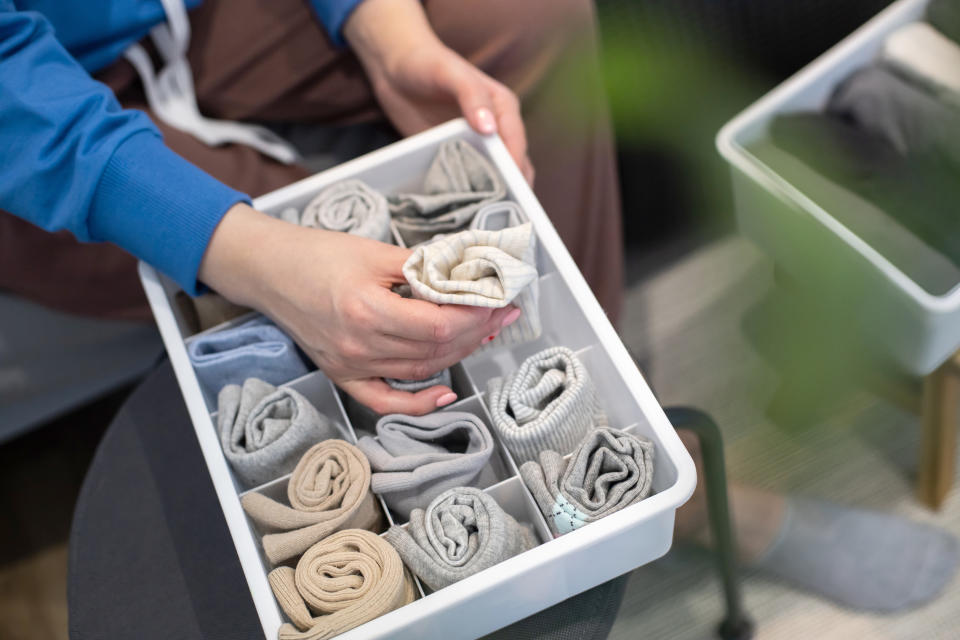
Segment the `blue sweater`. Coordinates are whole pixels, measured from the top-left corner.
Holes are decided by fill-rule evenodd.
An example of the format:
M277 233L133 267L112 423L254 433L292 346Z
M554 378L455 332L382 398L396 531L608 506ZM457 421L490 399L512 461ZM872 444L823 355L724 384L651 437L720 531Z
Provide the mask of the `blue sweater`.
M110 241L165 272L190 293L198 293L197 272L212 233L227 210L238 202L250 200L246 195L224 185L165 147L160 132L143 112L122 109L109 89L88 75L116 60L127 46L145 36L151 27L165 18L160 0L0 0L0 208L51 231L67 229L82 241ZM341 45L340 28L360 0L309 0L334 41ZM201 0L186 0L190 9Z

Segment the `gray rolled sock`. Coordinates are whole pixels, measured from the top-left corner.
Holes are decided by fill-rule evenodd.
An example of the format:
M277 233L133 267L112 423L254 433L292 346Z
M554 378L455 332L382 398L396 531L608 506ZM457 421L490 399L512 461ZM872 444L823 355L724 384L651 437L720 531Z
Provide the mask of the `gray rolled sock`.
M435 498L426 509L413 509L407 529L394 525L383 536L397 550L405 565L432 589L437 590L459 581L536 546L537 540L530 526L519 523L501 508L492 497L475 488L459 487L448 490Z
M493 378L488 383L487 398L494 428L503 444L519 464L536 458L540 451L552 450L564 455L573 451L590 429L607 425L607 419L599 404L595 388L585 368L573 352L565 347L552 347L528 357L516 371L505 378Z
M753 566L802 588L815 592L843 606L880 612L893 612L915 607L933 599L955 575L958 561L957 540L947 532L900 517L858 509L848 508L822 501L790 497L781 531L769 550Z
M394 223L407 246L412 246L429 239L437 233L450 233L467 227L480 206L503 198L506 194L506 188L500 175L488 160L467 142L462 140L452 140L441 146L426 175L421 194L403 193L390 198L390 208Z
M451 388L452 383L451 374L449 369L445 369L424 380L405 380L385 378L385 382L392 388L396 390L414 393L438 385L443 385Z
M298 222L302 226L348 233L388 243L392 241L389 207L385 197L359 180L351 179L332 184L319 193L304 209ZM285 220L289 218L289 214L284 213Z
M219 392L217 421L222 448L241 485L247 488L263 484L292 471L305 451L319 441L340 437L337 424L318 413L306 398L292 388L279 388L256 378L248 378L242 386L228 384Z
M414 508L424 508L438 495L451 488L461 486L487 486L498 480L487 466L494 447L493 437L480 418L468 413L448 411L435 413L417 417L395 414L384 416L376 425L376 439L366 435L360 439L357 446L368 459L372 470L371 489L382 497L388 506L405 520Z
M559 536L598 520L640 501L649 496L652 489L654 446L649 440L607 427L603 427L590 432L567 460L553 450L540 453L539 460L526 462L520 468L521 476L533 495L552 532Z
M470 228L482 230L499 231L509 227L519 226L529 221L517 203L509 201L502 201L485 205L478 210L471 223Z

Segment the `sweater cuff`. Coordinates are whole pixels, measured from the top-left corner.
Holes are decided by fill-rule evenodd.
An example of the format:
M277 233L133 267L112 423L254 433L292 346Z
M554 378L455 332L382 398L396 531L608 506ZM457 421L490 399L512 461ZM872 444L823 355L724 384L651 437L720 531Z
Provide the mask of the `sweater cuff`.
M213 232L226 212L237 202L251 202L248 196L225 185L170 150L155 132L140 132L129 137L115 149L102 174L91 204L87 223L92 240L112 242L172 277L189 294L198 295L202 289L197 280L197 273Z
M342 27L352 13L363 0L310 0L311 6L326 30L333 44L339 47L343 47L347 44L342 35Z

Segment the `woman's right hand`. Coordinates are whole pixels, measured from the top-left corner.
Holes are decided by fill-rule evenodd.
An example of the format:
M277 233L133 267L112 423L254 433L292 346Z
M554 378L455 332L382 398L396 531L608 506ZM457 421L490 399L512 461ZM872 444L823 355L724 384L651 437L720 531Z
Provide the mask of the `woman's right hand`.
M400 392L389 387L381 378L423 379L460 361L520 316L514 307L495 309L438 304L400 297L390 289L405 280L400 269L412 251L348 234L299 227L270 217L240 203L229 210L214 233L199 271L199 279L233 302L258 309L283 327L327 376L358 401L379 413L425 414L456 399L449 387L437 386L416 393Z

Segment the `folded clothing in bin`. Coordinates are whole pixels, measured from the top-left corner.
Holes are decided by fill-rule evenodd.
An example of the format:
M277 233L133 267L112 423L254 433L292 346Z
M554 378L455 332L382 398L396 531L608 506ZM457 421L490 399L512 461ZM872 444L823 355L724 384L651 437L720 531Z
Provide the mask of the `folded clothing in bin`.
M321 442L310 448L301 458L287 484L288 506L256 492L248 493L241 498L241 505L249 516L260 525L273 532L263 536L262 545L269 561L275 565L299 555L312 545L336 531L344 529L364 529L377 532L382 528L383 514L370 489L371 470L366 457L354 446L342 440L333 439Z
M510 515L489 495L478 489L469 487L457 487L440 494L425 509L413 509L407 529L394 525L385 534L385 539L396 548L407 567L432 589L437 590L459 581L536 546L537 540L530 526L519 523Z
M456 231L467 227L480 206L503 198L506 194L506 188L500 175L482 154L465 141L457 139L444 143L440 148L425 177L421 194L407 193L399 194L390 198L390 209L397 229L407 246L413 246L429 239L436 234Z
M942 34L926 23L916 22L902 27L889 36L884 43L881 55L883 62L907 76L945 101L960 106L960 45Z
M275 385L291 381L308 373L308 369L291 338L266 318L258 316L234 327L213 333L199 336L188 344L187 351L208 407L213 407L220 389L229 384L242 384L244 380L253 375L264 381Z
M590 432L567 461L558 453L550 450L541 452L538 461L528 461L520 467L521 476L532 493L550 528L555 535L562 535L616 512L647 497L651 493L653 477L654 444L648 440L612 428L604 427Z
M256 378L249 378L241 385L227 385L219 393L217 421L222 449L241 485L247 488L263 484L290 472L308 448L318 441L339 437L337 424L319 413L304 396L292 388L279 388Z
M295 569L285 566L279 567L270 572L268 579L277 601L292 623L282 624L278 634L279 640L327 640L411 602L416 598L415 585L394 548L379 536L366 530L347 529L334 534L310 547L298 561Z
M493 378L487 384L487 400L494 427L501 441L518 463L535 459L539 451L552 450L565 454L571 452L591 429L607 425L607 418L600 405L594 385L586 369L571 349L560 346L546 349L527 358L516 371L504 378Z
M426 507L438 495L450 488L461 486L487 486L497 481L487 464L494 450L493 438L483 421L473 414L453 411L443 411L417 417L393 414L382 417L376 425L376 438L365 436L359 439L358 447L366 456L372 468L371 489L384 499L389 508L406 520L413 509Z
M299 213L294 209L288 209L281 214L281 218L301 226L348 233L384 242L391 242L390 213L386 197L358 179L349 179L332 184L324 189Z
M530 222L498 231L468 230L448 236L418 247L403 266L403 273L409 284L414 297L440 304L457 304L500 309L514 302L522 312L520 318L510 326L503 329L496 340L486 346L512 345L535 339L542 332L538 305L539 297L535 251L535 237Z

